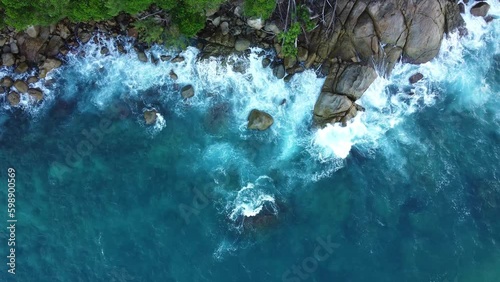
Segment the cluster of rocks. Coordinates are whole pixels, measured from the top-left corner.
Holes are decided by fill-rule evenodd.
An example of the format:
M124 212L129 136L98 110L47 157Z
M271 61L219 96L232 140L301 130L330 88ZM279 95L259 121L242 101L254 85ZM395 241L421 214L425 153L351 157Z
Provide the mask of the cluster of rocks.
M262 60L263 67L271 67L276 78L288 80L296 73L312 68L317 69L326 79L314 109L314 121L319 126L337 122L345 123L364 108L355 103L379 75L389 75L395 64L402 59L406 62L418 64L427 62L437 55L444 35L457 29L465 33L460 12L464 12L465 6L452 0L432 0L412 1L390 0L383 1L361 0L356 1L336 0L334 8L323 9L324 1L311 2L308 7L311 12L311 20L316 24L316 28L299 36L296 56L284 56L278 34L287 28L277 19L264 20L243 17L240 0L222 5L219 9L208 11L206 27L198 34L198 46L202 51L199 57L224 56L235 53L245 53L253 46L269 49L273 47L278 56L272 58L266 57ZM32 26L21 32L6 27L0 34L1 65L15 68L18 74L30 72L35 74L22 80L14 80L9 77L1 78L0 91L11 105L18 105L21 95L28 94L36 101L44 100L41 89L34 88L33 84L63 63L65 55L91 40L98 41L99 37L92 37L96 31L112 37L126 35L136 39L140 37L137 29L132 25L135 19L122 13L113 20L75 24L65 20L48 27ZM249 114L249 129L264 130L273 124L272 118L269 114L256 110ZM144 52L146 45L138 43L136 48L138 60L155 63L159 61L183 62L184 58L167 56L149 59ZM471 14L491 20L487 15L490 6L485 2L477 1L470 10ZM193 86L187 85L180 90L181 98L188 99L195 95ZM146 123L153 123L157 113L145 112ZM233 70L242 72L246 70L234 61ZM421 79L421 73L410 79L411 84ZM102 55L110 52L104 44L101 49ZM171 71L170 78L177 80L177 74ZM127 52L118 44L117 49L123 53ZM326 10L323 15L314 14L320 10ZM154 17L166 16L156 11Z

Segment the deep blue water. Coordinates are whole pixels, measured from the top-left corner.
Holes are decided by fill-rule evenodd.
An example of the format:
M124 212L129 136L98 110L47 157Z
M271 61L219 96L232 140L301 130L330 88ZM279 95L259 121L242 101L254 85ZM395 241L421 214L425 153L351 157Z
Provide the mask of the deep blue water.
M5 107L0 110L1 217L6 219L7 167L17 170L17 273L14 280L3 261L0 281L385 281L498 281L500 277L500 174L500 53L498 20L488 24L465 16L470 30L468 38L451 37L444 42L439 58L420 66L398 65L390 78L379 78L360 101L368 110L345 128L333 126L320 131L311 128L312 108L323 81L310 71L295 76L289 84L273 77L271 69L262 69L259 49L245 58L232 58L248 64L246 74L234 72L220 60L196 61L197 49L184 51L185 62L149 64L140 63L131 49L128 55L118 55L112 41L100 40L111 49L111 56L100 56L97 44L84 46L87 57L70 56L67 66L51 74L54 84L43 87L48 96L40 106ZM267 132L248 132L244 126L249 111L254 108L268 111L275 119L275 125ZM155 107L160 115L155 126L145 126L142 111ZM178 89L192 83L197 95L183 102ZM420 70L426 78L413 87L408 84L408 77ZM0 249L4 259L7 254L7 233L2 227ZM172 52L158 47L149 53L156 56ZM180 77L175 83L168 76L172 68ZM499 11L499 5L491 1L493 15Z

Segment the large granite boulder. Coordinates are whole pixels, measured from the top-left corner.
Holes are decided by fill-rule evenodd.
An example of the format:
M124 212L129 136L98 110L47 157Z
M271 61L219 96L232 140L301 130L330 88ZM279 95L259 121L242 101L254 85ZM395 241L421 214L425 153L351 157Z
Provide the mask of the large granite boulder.
M253 109L250 113L247 120L248 120L247 128L252 130L256 130L263 131L269 128L274 122L274 120L271 115L265 112L255 109Z
M471 8L470 12L473 16L480 17L485 17L487 14L490 8L490 5L486 2L480 2L476 4Z

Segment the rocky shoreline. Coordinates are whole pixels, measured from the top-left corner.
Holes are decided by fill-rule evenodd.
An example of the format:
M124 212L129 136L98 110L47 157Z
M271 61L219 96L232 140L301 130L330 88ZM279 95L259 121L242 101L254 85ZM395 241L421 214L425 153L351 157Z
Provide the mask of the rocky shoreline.
M201 59L213 56L227 56L234 53L241 54L248 52L250 47L256 46L266 49L274 49L276 56L263 58L263 66L272 68L276 78L288 80L296 73L313 68L326 79L314 109L314 123L319 126L339 122L344 124L364 109L356 103L378 75L390 75L392 69L399 60L416 64L424 63L434 58L437 54L444 36L458 29L461 35L466 33L461 15L466 10L462 1L443 0L405 1L396 0L380 1L359 0L355 1L339 0L324 13L325 8L313 3L308 5L309 19L314 25L313 29L303 31L295 41L296 55L286 55L282 48L282 40L279 35L289 27L281 21L277 13L267 21L244 17L238 2L223 4L219 10L207 12L206 26L199 34L196 42ZM12 68L14 73L21 74L30 72L35 74L23 80L15 80L10 77L0 78L0 93L5 102L15 107L19 104L21 95L29 95L34 104L45 98L42 90L34 86L40 79L44 79L50 71L63 65L67 53L78 52L78 47L92 40L99 40L92 34L99 33L105 37L116 38L123 36L134 39L138 59L144 62L150 61L144 52L149 46L142 42L140 34L134 24L137 18L152 16L161 21L163 16L160 10L153 8L134 17L123 13L111 20L99 22L75 23L64 20L55 25L44 27L32 26L21 32L6 27L0 34L1 66ZM249 116L249 127L264 130L272 124L272 118L267 113L256 111ZM469 13L492 21L487 15L489 6L486 2L476 1ZM163 56L159 58L151 58L151 63L169 60L176 62L184 60L181 56L173 57ZM188 99L195 94L192 88L181 89L182 98ZM154 123L154 112L145 112L145 119L148 124ZM117 39L117 49L121 52L127 52ZM262 129L255 125L258 119L264 120ZM240 65L234 64L234 70L244 72ZM110 51L104 46L100 53L105 55ZM412 81L416 81L422 78L417 75ZM176 73L169 73L172 78L176 78Z

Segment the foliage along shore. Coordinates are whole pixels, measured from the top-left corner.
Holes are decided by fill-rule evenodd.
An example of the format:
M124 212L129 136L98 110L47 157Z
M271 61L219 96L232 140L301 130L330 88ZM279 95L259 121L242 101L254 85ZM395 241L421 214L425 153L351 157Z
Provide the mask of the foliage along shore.
M327 79L314 109L314 118L317 125L338 122L345 123L363 109L355 103L378 75L388 75L397 61L402 60L411 63L425 63L436 56L444 35L457 29L466 34L460 14L465 9L464 5L452 0L426 0L415 3L397 0L379 1L360 0L356 1L339 0L335 1L281 1L251 0L239 1L203 0L121 1L117 0L80 2L66 0L55 3L0 0L0 12L4 15L2 24L10 25L3 28L0 38L3 66L12 67L16 73L23 73L35 68L37 75L24 81L14 81L7 77L1 79L0 90L13 107L19 103L20 93L30 95L35 102L43 100L43 92L30 86L64 61L64 56L90 40L95 32L114 37L125 35L136 39L135 44L139 60L148 61L143 51L154 43L182 47L190 43L189 39L196 35L202 57L226 55L233 52L245 53L251 45L269 49L274 47L277 57L263 59L263 66L270 65L276 77L286 79L308 68L314 68ZM488 18L488 4L480 1L471 8L471 14ZM110 51L103 47L100 53L105 54ZM163 59L179 61L180 57ZM125 51L118 41L118 50ZM159 58L152 58L153 64Z

